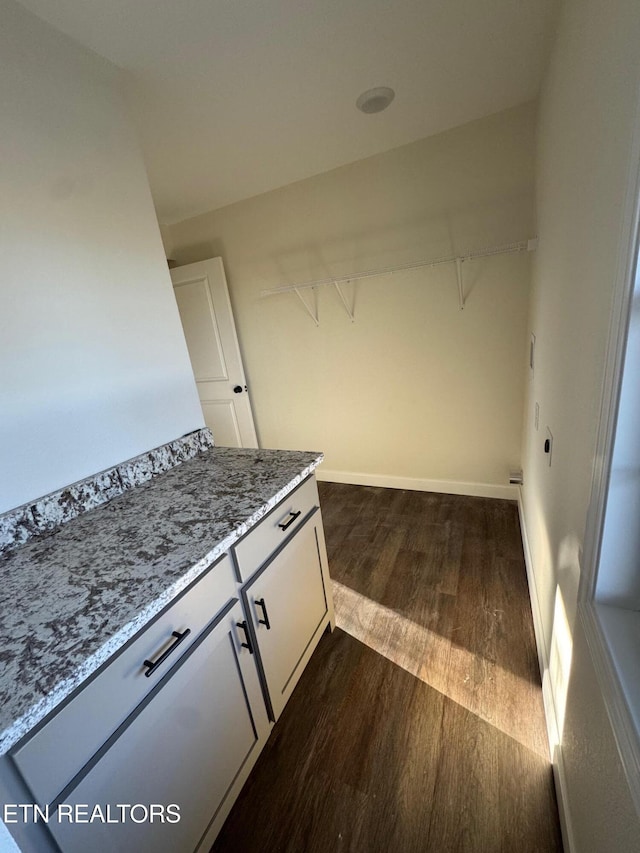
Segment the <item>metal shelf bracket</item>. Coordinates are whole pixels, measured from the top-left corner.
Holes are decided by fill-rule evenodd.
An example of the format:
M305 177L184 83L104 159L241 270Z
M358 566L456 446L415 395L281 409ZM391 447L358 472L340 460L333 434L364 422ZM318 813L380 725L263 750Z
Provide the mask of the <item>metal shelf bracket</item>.
M335 281L334 282L335 287L341 299L346 312L351 322L354 323L355 319L352 308L350 308L342 290L339 282Z
M293 287L292 289L296 294L302 303L306 311L312 319L317 327L319 326L319 320L317 304L317 300L316 299L315 310L314 312L303 297L298 287ZM315 298L315 292L314 295Z
M464 310L465 301L462 268L462 258L458 257L455 259L456 265L456 270L458 287L460 310Z

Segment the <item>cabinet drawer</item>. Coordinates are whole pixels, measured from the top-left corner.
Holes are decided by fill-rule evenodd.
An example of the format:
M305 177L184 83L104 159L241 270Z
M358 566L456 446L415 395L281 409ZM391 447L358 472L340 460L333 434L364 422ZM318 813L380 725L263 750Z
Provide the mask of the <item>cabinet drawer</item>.
M236 586L231 558L225 555L138 634L110 661L58 712L45 722L26 740L18 744L11 752L11 756L38 803L51 803L141 701L190 646L202 630L235 594ZM157 661L167 651L167 657L147 676L144 661ZM190 633L181 640L172 635L174 631L182 634L187 628Z
M315 477L311 476L282 501L235 545L234 550L240 578L243 582L250 578L272 553L287 541L290 535L301 525L312 510L320 505Z

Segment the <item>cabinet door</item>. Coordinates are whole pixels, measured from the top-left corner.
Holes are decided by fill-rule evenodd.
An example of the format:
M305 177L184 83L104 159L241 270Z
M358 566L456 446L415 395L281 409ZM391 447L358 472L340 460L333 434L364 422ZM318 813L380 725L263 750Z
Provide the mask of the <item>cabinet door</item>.
M115 736L75 788L62 796L64 805L48 824L63 851L152 853L195 850L217 818L220 824L228 809L227 798L239 776L245 777L269 732L253 656L241 644L246 638L237 624L245 617L238 601L189 650L123 730ZM86 823L72 823L64 815L78 806L86 820L95 805L101 805L104 817L119 818L122 806L139 806L128 810L125 822L107 823L100 818ZM162 820L160 807L179 806L180 822L169 823L166 809ZM152 805L156 806L152 821Z
M317 510L294 535L285 547L245 589L245 595L256 638L273 719L277 719L295 686L313 648L312 641L318 638L318 632L328 617L328 611L323 564L326 560L320 514Z

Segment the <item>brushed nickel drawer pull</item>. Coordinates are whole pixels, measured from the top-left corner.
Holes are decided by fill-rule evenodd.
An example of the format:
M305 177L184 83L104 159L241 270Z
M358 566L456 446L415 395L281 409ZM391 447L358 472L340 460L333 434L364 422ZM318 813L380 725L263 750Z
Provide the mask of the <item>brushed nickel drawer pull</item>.
M289 514L289 519L284 523L279 523L278 526L283 532L301 515L301 511L293 512L292 510Z
M149 678L153 673L177 648L184 639L191 633L191 629L187 628L181 633L177 631L172 631L172 636L176 638L175 642L165 650L156 661L144 660L143 665L148 668L144 675Z

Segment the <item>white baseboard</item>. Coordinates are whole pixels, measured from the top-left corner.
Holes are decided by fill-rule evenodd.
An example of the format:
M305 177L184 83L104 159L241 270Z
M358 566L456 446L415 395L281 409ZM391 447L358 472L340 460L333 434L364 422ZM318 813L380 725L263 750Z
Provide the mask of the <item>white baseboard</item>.
M436 492L440 493L514 500L518 500L518 486L443 480L435 480L356 472L327 470L321 467L316 470L316 478L321 481L359 485L420 491Z
M522 487L518 487L518 508L525 564L532 611L536 644L540 671L543 682L543 699L544 697L544 674L549 671L548 647L546 641L535 577L533 569L533 564L525 518L522 496ZM547 724L550 740L552 743L552 732L549 726L549 716L547 713ZM556 725L554 708L553 713L553 724Z
M549 660L541 612L540 602L538 597L531 553L525 520L522 497L522 488L518 486L518 506L526 571L532 611L535 638L542 681L542 695L549 743L555 745L551 756L562 836L565 853L575 853L576 848L567 798L567 788L562 749L559 736L559 730L555 702L549 676Z

